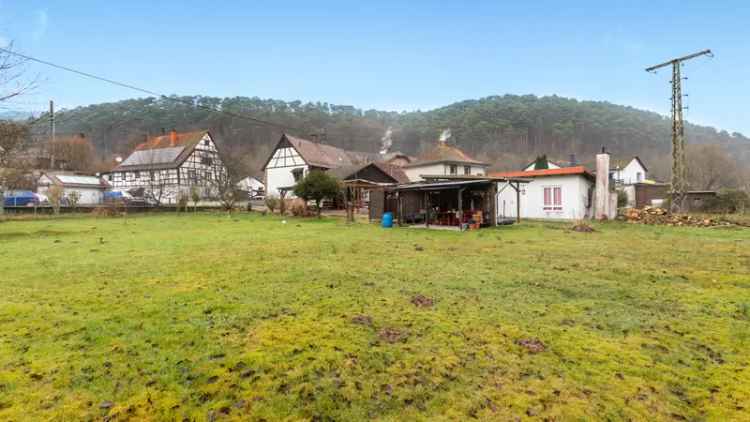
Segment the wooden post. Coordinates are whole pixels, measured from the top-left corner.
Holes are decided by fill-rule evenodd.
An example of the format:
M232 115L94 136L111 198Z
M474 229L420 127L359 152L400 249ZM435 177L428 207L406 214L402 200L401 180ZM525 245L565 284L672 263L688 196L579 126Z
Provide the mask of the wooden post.
M425 190L425 211L426 209L425 216L425 226L429 228L430 212L430 205L429 192Z
M490 203L491 219L491 225L497 226L497 183L492 181L490 191L490 197L491 205Z
M520 214L521 209L520 202L520 182L516 182L516 186L515 188L516 192L516 196L517 202L516 200L517 208L517 215L516 222L520 224L521 219Z
M352 201L352 189L349 185L346 188L346 196L345 194L346 202L346 215L347 223L353 223L354 221Z
M403 212L402 201L401 192L396 192L397 204L397 211L399 226L403 226L404 225L403 216Z
M458 212L457 216L459 223L459 228L462 229L463 225L463 215L462 200L462 196L464 189L462 188L458 190Z

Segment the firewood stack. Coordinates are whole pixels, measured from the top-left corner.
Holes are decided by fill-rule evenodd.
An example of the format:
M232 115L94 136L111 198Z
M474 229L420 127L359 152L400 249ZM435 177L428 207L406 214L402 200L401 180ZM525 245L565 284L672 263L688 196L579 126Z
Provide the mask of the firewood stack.
M639 224L678 226L711 227L732 225L731 223L715 219L698 217L685 214L672 214L667 210L662 208L646 206L642 209L631 208L625 211L624 218L628 223Z

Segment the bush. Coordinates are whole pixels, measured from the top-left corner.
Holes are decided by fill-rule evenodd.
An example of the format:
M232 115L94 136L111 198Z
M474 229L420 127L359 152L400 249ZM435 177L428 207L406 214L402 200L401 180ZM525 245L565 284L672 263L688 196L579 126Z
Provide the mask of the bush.
M272 213L279 207L280 201L280 200L277 196L273 195L268 195L265 200L265 203L269 211Z
M293 216L300 217L309 217L315 215L307 206L304 200L299 199L291 200L290 210Z
M317 215L320 217L321 202L325 199L335 200L341 194L341 188L337 179L326 172L315 170L308 173L302 180L298 182L294 189L294 195L307 201L314 201L316 206Z
M188 208L188 204L190 199L189 193L184 192L180 191L178 195L177 200L177 210L178 212L182 210L186 212Z
M619 190L621 191L617 191L617 207L620 208L626 207L628 204L628 198L627 194L623 191Z
M723 190L718 192L717 196L707 201L703 207L703 211L723 213L743 213L750 209L750 197L747 192L740 190L731 190Z

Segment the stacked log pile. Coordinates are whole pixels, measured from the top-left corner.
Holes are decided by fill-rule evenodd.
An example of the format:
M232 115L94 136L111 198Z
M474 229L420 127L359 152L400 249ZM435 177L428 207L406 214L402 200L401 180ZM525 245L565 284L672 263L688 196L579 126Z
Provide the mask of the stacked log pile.
M689 214L671 214L668 210L661 208L648 206L641 209L632 208L625 211L624 218L628 223L639 224L678 226L708 227L725 226L730 226L732 223L711 218L706 218L688 215Z

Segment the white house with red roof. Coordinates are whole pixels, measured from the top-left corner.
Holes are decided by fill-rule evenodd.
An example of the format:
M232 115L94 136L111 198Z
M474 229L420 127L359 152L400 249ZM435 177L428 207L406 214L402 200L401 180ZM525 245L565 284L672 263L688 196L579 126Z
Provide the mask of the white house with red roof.
M531 179L530 183L522 185L520 197L521 218L541 219L574 220L593 217L595 176L582 166L559 168L490 173L494 177L513 177ZM498 194L497 210L500 217L513 218L517 216L516 192L509 187L502 189Z

